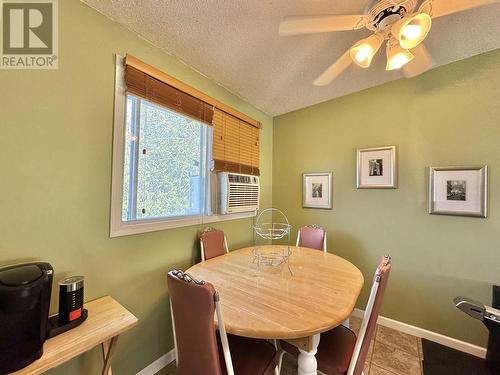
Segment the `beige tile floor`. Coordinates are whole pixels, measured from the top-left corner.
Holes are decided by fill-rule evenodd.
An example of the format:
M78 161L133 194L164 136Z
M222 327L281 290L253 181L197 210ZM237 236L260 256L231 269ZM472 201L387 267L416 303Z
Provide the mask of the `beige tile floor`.
M422 357L421 340L418 338L387 327L377 326L376 332L365 364L364 375L422 375ZM285 355L281 375L293 375L297 374L297 364L296 359L289 355ZM176 375L176 369L174 364L171 364L155 375ZM351 318L350 326L356 333L359 329L361 321L357 318Z

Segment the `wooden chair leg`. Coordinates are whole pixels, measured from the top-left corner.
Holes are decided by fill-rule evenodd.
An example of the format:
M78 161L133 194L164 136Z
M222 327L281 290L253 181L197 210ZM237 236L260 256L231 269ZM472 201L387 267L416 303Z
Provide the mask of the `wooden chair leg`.
M102 350L104 363L103 368L102 375L112 375L111 363L112 357L116 348L116 344L118 339L118 336L114 336L116 337L112 337L109 341L104 342L102 345Z

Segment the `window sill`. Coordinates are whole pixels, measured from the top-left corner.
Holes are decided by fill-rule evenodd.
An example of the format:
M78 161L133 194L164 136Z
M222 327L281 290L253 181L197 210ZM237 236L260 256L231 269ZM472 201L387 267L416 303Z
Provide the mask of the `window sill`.
M149 220L129 222L124 222L120 220L118 223L111 223L110 236L112 238L123 236L150 232L196 225L208 224L213 223L246 218L255 217L256 213L252 211L253 212L245 212L221 215L186 217L175 219L170 219L158 221L154 220Z

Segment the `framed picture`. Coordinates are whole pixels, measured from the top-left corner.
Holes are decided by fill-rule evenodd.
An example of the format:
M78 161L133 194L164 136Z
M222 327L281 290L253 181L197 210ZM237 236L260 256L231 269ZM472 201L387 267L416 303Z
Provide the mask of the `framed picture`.
M332 198L333 193L332 184L332 172L326 172L324 173L307 173L303 174L303 207L310 208L317 208L332 209L333 205Z
M397 173L396 146L386 146L384 147L358 149L357 154L357 188L397 188Z
M429 213L434 214L487 217L487 198L488 170L487 166L472 166L470 167L430 167L429 182Z

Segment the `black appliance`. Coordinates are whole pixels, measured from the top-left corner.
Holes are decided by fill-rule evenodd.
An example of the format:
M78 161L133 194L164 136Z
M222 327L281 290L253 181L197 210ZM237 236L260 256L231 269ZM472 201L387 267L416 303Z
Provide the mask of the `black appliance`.
M42 356L43 352L43 345L46 339L49 309L53 276L53 269L50 263L27 263L0 268L0 374L8 374L24 367Z
M84 276L73 276L59 281L59 321L63 323L68 323L81 318L83 311L84 287Z
M483 323L489 331L488 344L487 348L486 361L487 366L492 370L494 374L500 374L500 285L494 285L493 289L492 306L485 306L480 302L464 297L456 297L454 300L456 307L460 309L470 316L483 322Z
M65 332L76 327L86 320L89 312L83 308L84 292L84 276L73 276L60 281L59 282L59 313L53 316L49 317L47 339Z

